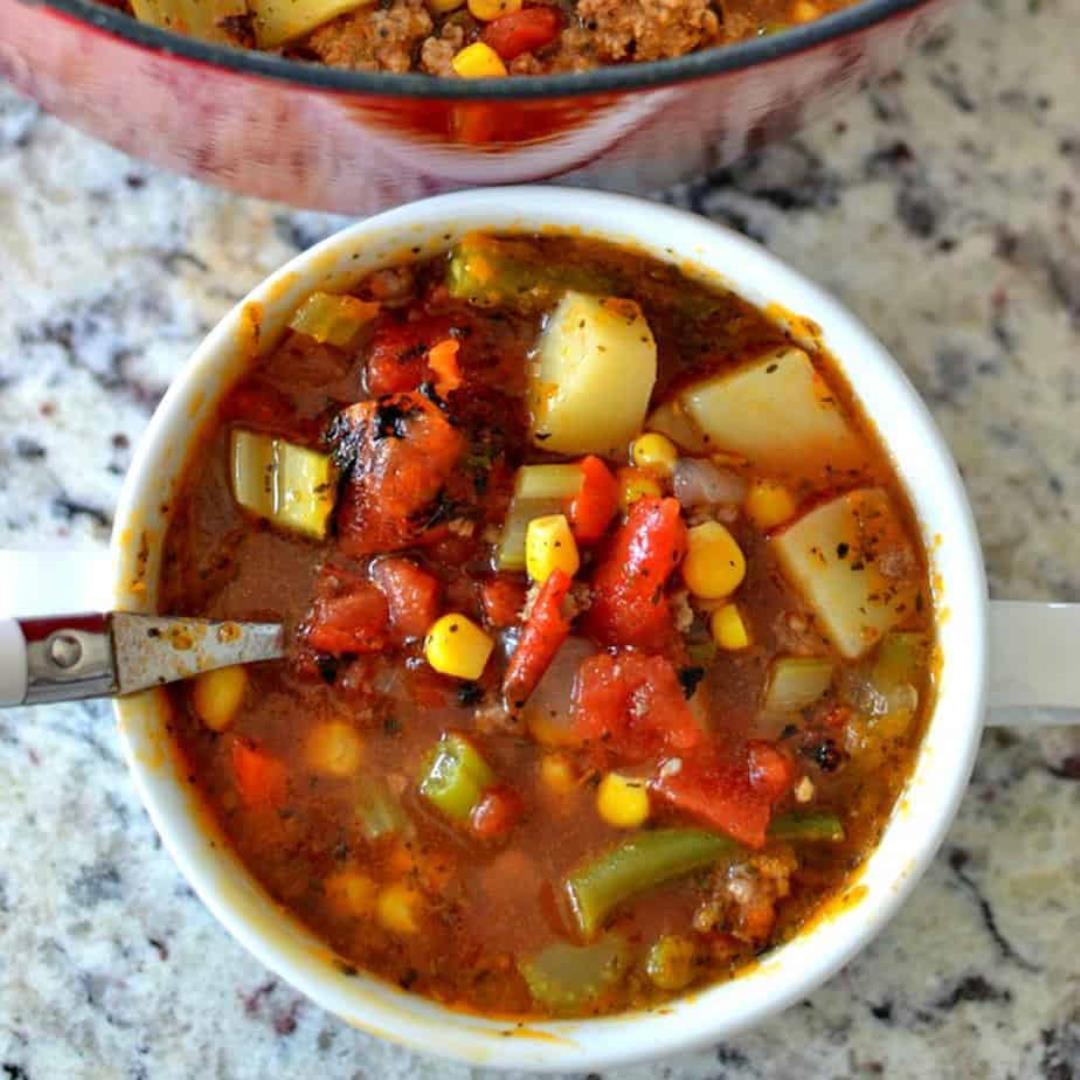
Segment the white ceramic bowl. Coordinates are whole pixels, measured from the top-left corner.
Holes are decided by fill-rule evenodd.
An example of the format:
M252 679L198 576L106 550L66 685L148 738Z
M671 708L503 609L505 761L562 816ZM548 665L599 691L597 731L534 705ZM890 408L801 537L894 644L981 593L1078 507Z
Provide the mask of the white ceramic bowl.
M191 437L257 350L268 348L296 305L310 291L350 279L412 251L434 255L468 230L564 230L633 246L717 280L760 306L772 302L813 320L877 428L910 495L930 557L943 662L936 702L913 772L876 850L839 900L800 935L735 980L688 996L661 1009L588 1020L512 1023L459 1014L363 974L348 977L335 966L327 948L275 906L230 852L176 766L164 729L169 703L160 691L116 702L122 743L139 791L166 847L191 885L228 931L270 969L350 1024L409 1047L479 1065L550 1070L593 1070L708 1045L790 1005L835 972L879 931L919 879L947 830L966 785L980 732L985 688L986 586L976 531L957 471L927 411L893 359L862 325L829 296L743 236L680 211L624 197L543 186L458 193L408 205L354 225L294 259L250 294L212 332L174 382L148 426L121 497L114 540L116 606L136 610L154 609L160 546L173 484L187 456Z

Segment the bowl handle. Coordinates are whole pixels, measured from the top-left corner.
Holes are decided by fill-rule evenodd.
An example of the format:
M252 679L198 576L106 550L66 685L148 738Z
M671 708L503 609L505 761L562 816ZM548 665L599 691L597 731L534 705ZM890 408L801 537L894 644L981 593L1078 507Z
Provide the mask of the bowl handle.
M991 601L989 621L989 675L987 724L997 726L1035 726L1059 724L1080 724L1080 604Z

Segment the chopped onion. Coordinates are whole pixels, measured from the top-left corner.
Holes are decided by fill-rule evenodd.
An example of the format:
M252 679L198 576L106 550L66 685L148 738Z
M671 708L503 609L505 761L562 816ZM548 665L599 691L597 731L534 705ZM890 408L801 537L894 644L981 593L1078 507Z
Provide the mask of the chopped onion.
M783 657L773 661L765 694L764 707L767 712L780 713L795 712L815 703L828 689L832 681L834 669L833 662L825 658L807 657Z
M720 468L708 460L691 458L680 458L675 467L673 482L675 496L685 509L706 505L736 505L742 503L746 490L746 482L743 477L730 470Z
M524 717L533 737L544 745L566 745L576 741L573 734L573 692L578 671L582 663L598 651L590 641L571 636L562 645L524 707Z

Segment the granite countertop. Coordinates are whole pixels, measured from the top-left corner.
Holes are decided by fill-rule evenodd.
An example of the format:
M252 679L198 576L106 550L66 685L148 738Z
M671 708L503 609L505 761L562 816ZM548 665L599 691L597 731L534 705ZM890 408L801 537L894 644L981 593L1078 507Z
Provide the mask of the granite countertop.
M902 69L798 137L664 196L743 230L833 290L883 338L928 400L963 469L976 510L996 596L1080 600L1080 218L1080 123L1076 109L1076 5L1068 0L971 0ZM108 707L90 704L0 714L0 1080L64 1077L467 1077L482 1073L411 1055L357 1033L308 1003L253 961L208 915L162 851L119 758ZM103 547L130 450L167 383L198 339L250 284L337 225L336 220L230 196L153 170L80 136L0 87L0 547ZM1067 732L986 734L971 788L938 859L903 911L874 945L825 987L771 1022L703 1053L604 1074L610 1080L881 1075L1069 1078L1080 1074L1080 743Z

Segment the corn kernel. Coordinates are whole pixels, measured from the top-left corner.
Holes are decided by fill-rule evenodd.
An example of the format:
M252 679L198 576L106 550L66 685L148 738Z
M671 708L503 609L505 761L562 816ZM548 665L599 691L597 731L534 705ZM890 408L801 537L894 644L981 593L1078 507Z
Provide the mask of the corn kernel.
M567 519L562 513L532 519L528 524L526 535L526 570L532 580L542 584L554 570L560 569L570 577L574 576L581 565L578 549Z
M385 887L379 894L376 903L376 918L383 928L399 935L411 935L418 932L417 912L421 898L415 890L400 882Z
M350 724L338 720L320 724L310 732L305 747L307 764L316 771L337 777L346 777L355 773L361 762L363 754L363 746L360 736Z
M624 512L632 503L643 497L660 497L663 492L661 486L655 478L646 471L636 468L629 467L619 469L617 475L619 490L619 504Z
M459 613L452 613L440 617L430 628L425 640L425 656L431 667L439 673L467 680L476 680L481 676L494 647L494 640L467 617Z
M437 15L450 13L465 5L466 0L426 0L426 6L430 12Z
M477 42L467 46L456 54L451 61L452 68L460 78L481 78L507 76L507 70L502 60L494 50L482 42Z
M330 904L341 914L363 917L369 916L374 910L377 887L375 882L368 876L356 870L342 870L331 875L325 882L325 893Z
M789 490L783 485L773 481L757 480L750 485L745 498L745 508L748 515L759 529L768 530L777 526L788 520L795 514L796 508L795 500Z
M604 821L616 828L635 828L641 826L649 817L649 798L645 780L628 778L616 773L608 773L601 782L597 790L596 803L598 812Z
M710 623L712 637L718 648L730 651L738 651L750 646L750 637L745 622L739 609L735 604L726 604L713 612Z
M745 558L737 543L725 526L716 521L709 521L689 529L687 552L682 564L682 575L687 586L694 595L703 599L720 599L733 593L744 578L746 569Z
M203 673L195 679L192 692L195 711L206 726L215 731L221 731L229 726L241 706L248 683L247 672L243 666L235 665Z
M577 781L572 764L567 758L560 754L547 754L542 759L540 765L540 778L543 784L553 792L562 795L569 794L576 786Z
M677 448L671 440L662 434L650 432L637 437L631 444L630 451L631 462L637 467L653 473L666 476L672 473L678 458Z
M491 21L501 16L519 11L523 5L523 0L468 0L468 8L473 17L481 21Z

